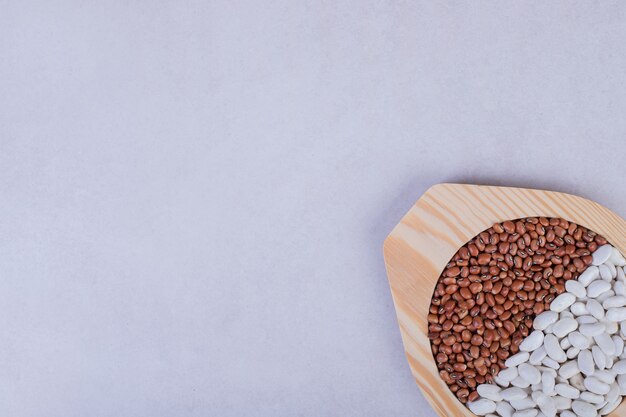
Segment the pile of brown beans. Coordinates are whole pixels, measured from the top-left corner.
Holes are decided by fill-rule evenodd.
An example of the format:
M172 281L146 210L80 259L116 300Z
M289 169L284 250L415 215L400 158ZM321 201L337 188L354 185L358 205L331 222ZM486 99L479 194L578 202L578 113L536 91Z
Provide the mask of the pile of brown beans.
M478 399L477 385L491 381L504 366L505 359L518 352L520 343L531 332L534 316L548 309L552 300L565 290L565 281L576 278L592 261L591 253L607 242L605 238L579 225L557 218L532 217L494 224L460 248L442 272L432 297L428 318L431 347L441 377L462 403Z

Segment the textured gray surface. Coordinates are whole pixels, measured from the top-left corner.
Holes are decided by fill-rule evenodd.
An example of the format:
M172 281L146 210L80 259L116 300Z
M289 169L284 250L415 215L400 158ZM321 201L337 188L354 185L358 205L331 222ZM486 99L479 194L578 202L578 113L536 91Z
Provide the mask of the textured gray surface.
M424 190L434 183L449 181L534 187L577 193L626 215L624 144L626 133L626 4L618 2L332 2L128 1L86 2L62 0L51 2L2 2L0 17L0 390L0 415L13 417L308 416L434 416L412 380L405 361L382 260L381 245L386 234Z

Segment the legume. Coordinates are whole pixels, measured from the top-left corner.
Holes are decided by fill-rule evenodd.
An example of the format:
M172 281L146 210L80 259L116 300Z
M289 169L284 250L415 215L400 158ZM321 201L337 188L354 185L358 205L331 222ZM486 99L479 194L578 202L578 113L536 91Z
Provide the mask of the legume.
M476 388L481 384L493 381L511 355L519 352L521 343L531 332L535 316L548 310L555 298L565 291L565 282L578 277L594 259L591 254L607 243L606 239L583 227L559 218L533 217L497 223L471 240L457 251L440 276L432 298L428 318L428 335L441 377L461 402L475 401L479 396ZM559 301L566 308L571 305L569 296ZM600 253L599 259L612 254ZM623 312L615 310L614 315L619 316Z
M567 281L566 286L567 292L560 295L550 304L550 309L537 316L533 322L534 330L519 346L521 352L508 358L505 363L506 368L494 378L493 384L487 383L477 386L476 391L481 398L468 403L468 408L477 415L492 417L556 417L557 413L562 417L591 417L608 415L617 408L626 394L626 352L624 348L626 336L626 292L625 279L626 259L611 245L605 244L592 253L592 262L579 281ZM528 354L525 350L533 350L532 354Z

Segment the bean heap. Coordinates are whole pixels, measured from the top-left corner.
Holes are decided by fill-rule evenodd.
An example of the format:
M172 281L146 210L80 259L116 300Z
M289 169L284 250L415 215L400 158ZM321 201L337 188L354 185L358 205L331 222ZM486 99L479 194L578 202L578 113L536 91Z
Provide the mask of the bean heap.
M519 344L519 352L505 360L506 368L500 371L492 383L481 384L477 388L480 399L467 403L468 407L475 415L491 417L580 417L596 417L610 414L619 406L626 392L626 353L624 349L626 337L626 260L616 247L606 244L592 252L593 262L577 279L566 281L566 291L554 299L549 308L534 319L532 333Z
M551 302L565 290L565 282L578 277L593 261L591 253L607 242L605 238L579 225L557 218L531 217L495 224L461 247L442 272L432 297L428 318L431 348L442 378L462 403L474 401L479 397L476 386L492 382L510 356L519 352L519 345L531 332L534 317L549 308Z

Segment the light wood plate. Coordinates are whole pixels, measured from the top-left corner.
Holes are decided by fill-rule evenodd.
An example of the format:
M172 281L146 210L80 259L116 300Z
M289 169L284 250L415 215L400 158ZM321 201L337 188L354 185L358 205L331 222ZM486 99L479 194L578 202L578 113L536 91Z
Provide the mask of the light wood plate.
M602 235L626 255L626 221L608 209L595 202L569 194L538 190L502 187L454 184L439 184L430 188L415 204L396 226L384 242L384 254L387 272L406 355L413 375L424 395L439 416L474 416L449 390L438 374L427 335L427 316L432 294L439 276L447 263L462 245L496 222L531 216L559 217L586 227ZM625 402L610 416L626 416Z

